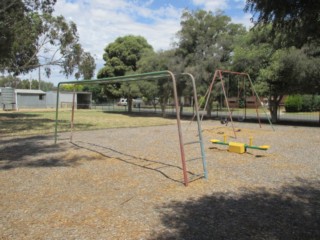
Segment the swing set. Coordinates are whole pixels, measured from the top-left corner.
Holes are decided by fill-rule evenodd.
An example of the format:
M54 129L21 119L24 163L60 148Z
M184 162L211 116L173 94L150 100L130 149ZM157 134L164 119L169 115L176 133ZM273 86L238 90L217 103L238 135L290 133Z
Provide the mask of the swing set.
M201 155L198 159L202 160L203 173L197 175L193 174L196 177L208 179L207 167L202 134L200 118L198 111L196 111L197 122L198 132L198 140L190 142L184 142L183 135L180 118L180 108L178 100L177 86L176 75L169 71L159 71L157 72L152 72L139 74L105 78L101 79L91 80L73 81L59 82L57 88L56 111L55 129L54 138L54 142L57 143L58 137L59 111L59 100L60 86L66 84L80 85L85 84L109 84L130 82L139 81L153 81L161 79L167 79L172 81L173 94L177 123L181 161L183 176L183 182L186 187L189 182L189 178L188 173L190 173L187 169L187 162L195 159L186 159L185 153L185 149L186 145L193 144L199 144L201 151ZM200 108L198 108L197 94L195 80L192 74L188 73L181 73L180 76L186 77L186 80L190 80L192 82L193 94L195 101L196 110ZM72 110L71 117L71 133L70 140L72 143L72 136L74 121L75 98L73 98Z
M239 121L243 121L246 117L246 109L247 101L248 97L247 96L248 90L251 94L251 99L250 104L253 104L256 113L260 128L261 128L261 121L258 108L261 106L267 118L269 123L273 130L274 130L272 123L263 104L262 103L254 87L251 79L249 74L241 72L235 72L227 70L216 70L210 85L207 91L204 96L206 100L204 107L205 110L208 105L210 97L212 93L214 85L216 82L220 81L221 89L222 93L220 101L222 105L222 96L223 94L225 104L228 112L227 117L221 118L220 122L227 125L230 120L233 129L234 137L237 138L233 120L234 116L233 115L235 108L238 108L238 112L237 116ZM228 95L231 82L230 80L230 76L238 76L237 83L237 97L235 97L235 101L230 101ZM239 115L240 107L244 108L244 115L241 116ZM228 78L227 84L223 77L227 74ZM202 120L204 115L203 111L202 111L201 120ZM231 109L230 103L234 104ZM239 77L243 77L241 82ZM246 79L249 81L246 83Z

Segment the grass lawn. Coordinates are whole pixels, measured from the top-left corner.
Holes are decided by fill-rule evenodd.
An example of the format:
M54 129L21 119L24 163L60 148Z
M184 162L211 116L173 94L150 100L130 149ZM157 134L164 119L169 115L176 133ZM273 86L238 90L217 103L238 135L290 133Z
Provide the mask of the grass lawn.
M91 130L107 128L136 127L174 124L177 122L173 119L167 119L159 117L149 116L141 116L116 113L111 113L94 110L76 110L74 120L74 131L87 130ZM0 136L13 136L26 135L49 134L54 132L55 122L55 110L44 110L42 111L10 112L6 112L0 111ZM59 113L59 119L58 132L70 131L71 110L61 110Z

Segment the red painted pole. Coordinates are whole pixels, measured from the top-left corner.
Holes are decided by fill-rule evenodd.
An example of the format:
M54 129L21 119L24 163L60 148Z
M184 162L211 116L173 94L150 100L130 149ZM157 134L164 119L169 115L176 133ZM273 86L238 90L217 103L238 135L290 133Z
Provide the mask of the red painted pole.
M73 98L72 107L71 122L71 131L70 138L70 142L72 142L73 138L74 121L74 117L75 101L75 88L74 86L73 93Z
M172 79L173 85L173 89L175 105L177 120L178 133L179 137L180 150L182 166L183 171L184 185L187 186L188 186L188 179L186 163L185 156L183 141L181 126L180 115L177 90L176 84L176 80L174 75L172 72L168 71Z
M233 130L235 138L237 138L234 126L233 121L232 115L230 111L228 100L225 89L224 84L223 78L222 75L221 70L219 70L219 75L221 82L221 84L225 98L228 111L229 115L229 116Z

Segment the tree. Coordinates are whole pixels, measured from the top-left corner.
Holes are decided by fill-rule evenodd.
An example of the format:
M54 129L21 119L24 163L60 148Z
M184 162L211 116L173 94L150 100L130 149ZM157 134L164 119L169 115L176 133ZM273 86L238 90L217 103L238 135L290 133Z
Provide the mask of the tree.
M260 96L268 96L269 100L269 107L273 123L277 121L277 114L279 105L284 95L302 93L310 93L312 94L319 93L320 85L320 72L316 66L320 61L319 54L320 48L314 45L306 45L299 49L295 47L286 48L281 46L281 33L271 35L272 29L270 25L263 25L265 26L253 29L240 39L234 51L232 70L243 72L247 72L252 78L256 89Z
M105 49L105 53L103 54L103 58L106 62L104 68L100 69L98 74L98 78L112 77L117 76L122 76L129 72L135 72L137 69L137 63L140 59L143 53L148 50L152 50L152 46L148 44L147 40L141 36L126 35L126 36L117 38L114 42L109 44Z
M213 13L202 10L192 12L188 11L184 11L181 18L181 29L177 34L178 38L177 47L177 55L184 59L184 63L186 70L194 75L197 81L199 94L204 94L207 90L211 82L214 70L221 68L229 68L235 40L237 36L245 33L246 31L242 25L231 23L231 18L220 12ZM207 111L210 116L212 106L213 105L209 104Z
M82 56L82 61L80 62L78 70L79 70L75 75L78 80L82 74L83 78L83 79L87 80L91 79L94 75L94 71L96 67L95 61L91 54L87 52L84 52Z
M126 74L136 72L138 68L137 64L144 52L149 51L153 51L152 46L148 44L147 40L140 36L127 35L129 36L120 37L116 39L113 43L111 43L105 48L103 58L106 62L104 67L98 71L98 78L104 78L109 77L122 76ZM105 91L108 95L112 97L116 97L123 96L128 98L128 111L131 112L132 110L132 98L139 94L138 89L135 84L128 83L130 84L119 84L109 85L105 87Z
M175 50L169 50L165 51L161 51L157 52L150 51L146 51L138 63L139 69L138 71L142 73L145 72L152 72L159 71L168 70L174 73L179 73L183 72L183 68L182 61L176 54ZM173 93L172 82L169 78L167 79L160 79L156 81L148 82L139 82L138 85L140 89L141 94L154 104L154 108L158 102L160 103L162 114L164 117L167 103Z
M72 22L67 22L64 17L60 16L56 17L52 15L54 5L57 0L48 0L44 1L32 0L4 0L0 6L0 47L0 71L14 74L15 75L24 74L37 68L43 66L48 76L51 74L50 66L58 66L62 68L62 72L68 77L76 71L78 76L83 74L79 67L87 57L89 53L86 53L82 48L79 42L79 37L77 31L76 24ZM92 69L95 66L91 65Z
M10 87L18 89L39 89L39 81L35 79L31 79L27 80L28 79L21 80L20 78L13 76L8 76L4 77L0 77L0 87ZM45 91L49 91L54 89L55 88L53 83L44 81L41 81L41 90Z
M257 14L257 23L258 25L271 23L275 33L280 31L286 35L287 46L295 46L299 48L303 46L306 43L315 42L319 43L320 37L320 1L316 0L284 0L280 1L276 0L247 0L246 2L245 11Z

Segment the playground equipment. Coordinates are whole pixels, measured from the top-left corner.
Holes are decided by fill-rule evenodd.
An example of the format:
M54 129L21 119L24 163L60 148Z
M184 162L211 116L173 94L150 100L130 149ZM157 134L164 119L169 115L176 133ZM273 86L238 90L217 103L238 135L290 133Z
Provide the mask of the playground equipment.
M82 85L85 84L110 84L128 82L147 80L170 79L172 80L173 87L174 103L177 121L178 134L179 138L180 152L184 183L186 187L189 182L188 173L186 164L185 153L184 146L195 143L200 145L201 151L201 156L203 168L202 176L206 179L208 178L206 159L203 142L201 123L199 114L198 109L197 93L196 89L195 80L191 74L187 73L182 73L181 75L185 76L192 81L193 93L195 101L194 103L195 105L197 121L198 131L198 136L199 140L188 143L184 143L183 138L181 127L180 118L180 106L179 106L176 80L175 76L172 72L168 71L161 71L157 72L154 72L139 74L116 77L105 78L93 80L71 81L59 82L57 88L56 114L55 129L55 143L57 143L58 128L59 98L60 86L64 84ZM72 112L71 121L71 132L70 141L72 141L72 136L74 117L74 111L75 99L73 98Z
M262 103L257 93L254 88L252 81L248 73L236 72L225 70L216 70L213 77L212 81L204 97L206 98L206 103L205 101L204 109L206 109L208 105L211 93L212 93L213 87L216 80L220 80L222 90L228 112L228 116L222 119L220 123L228 125L226 123L231 122L234 134L234 137L237 138L235 129L233 121L232 111L230 109L227 93L227 91L225 87L225 82L223 76L223 74L228 74L228 76L233 75L243 76L243 77L248 79L249 84L249 88L251 89L252 98L254 98L255 99L254 104L256 111L257 116L260 127L261 129L261 123L258 108L260 104L268 120L269 123L273 130L274 130L272 123L265 109L264 105L261 104ZM242 96L243 99L246 104L246 95L245 80L241 85L238 79L238 82L237 101L239 102L241 97L241 93L243 91L244 96ZM242 121L244 120L246 116L242 117L241 116L238 120ZM202 114L201 119L202 120L204 115L205 114ZM200 111L203 112L205 111Z
M227 137L228 136L224 135L224 141L221 141L216 139L212 139L209 141L215 144L225 145L229 146L228 151L231 152L238 153L242 153L246 152L248 148L252 149L261 150L267 150L271 147L269 145L265 145L257 146L253 145L253 137L249 138L249 144L242 143L236 142L227 142Z

